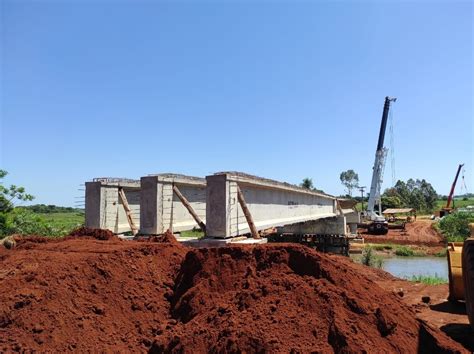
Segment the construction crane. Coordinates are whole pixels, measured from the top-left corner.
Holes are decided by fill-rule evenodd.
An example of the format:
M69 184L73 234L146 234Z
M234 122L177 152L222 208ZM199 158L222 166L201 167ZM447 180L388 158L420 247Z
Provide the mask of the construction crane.
M382 215L381 204L381 196L380 194L383 177L384 165L388 149L384 148L384 141L387 122L391 102L395 102L397 98L393 98L386 96L385 100L376 151L371 184L366 217L370 221L368 228L369 233L376 234L386 234L388 231L388 223ZM378 201L379 211L379 215L375 211L375 205Z
M446 206L440 210L440 217L442 217L450 213L451 213L452 209L451 207L451 203L453 199L455 188L461 170L464 165L465 164L459 164L454 180L451 187L450 193L448 197Z

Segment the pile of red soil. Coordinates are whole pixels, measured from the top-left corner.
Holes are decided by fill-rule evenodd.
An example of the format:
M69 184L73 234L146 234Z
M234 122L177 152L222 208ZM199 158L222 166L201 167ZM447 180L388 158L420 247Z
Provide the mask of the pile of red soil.
M106 229L101 229L82 227L72 231L69 235L71 237L80 237L85 236L94 238L98 240L108 240L113 239L118 237L111 231Z
M86 237L79 237L53 242L29 244L35 246L28 249L17 248L9 251L0 246L0 352L23 351L62 351L94 352L107 351L114 352L147 351L155 335L165 328L170 316L170 300L173 294L174 280L187 250L179 245L166 243L143 243L115 240L101 241Z
M188 253L179 273L172 302L172 313L177 322L171 329L157 336L151 350L155 352L180 352L191 349L195 352L307 352L315 350L322 352L450 352L463 351L461 347L438 330L431 328L417 320L413 311L401 302L395 294L383 290L360 271L363 267L354 267L350 260L318 253L304 246L276 245L267 245L256 247L233 247L193 250Z
M397 296L380 288L366 273L378 278L378 273L371 272L343 257L326 255L298 245L269 245L207 249L188 249L173 241L168 233L157 242L121 241L113 238L107 241L78 237L55 242L39 243L28 249L0 250L0 289L0 352L19 351L142 351L167 352L171 351L202 352L310 351L333 352L460 352L463 348L440 332L416 320L413 310L402 304Z

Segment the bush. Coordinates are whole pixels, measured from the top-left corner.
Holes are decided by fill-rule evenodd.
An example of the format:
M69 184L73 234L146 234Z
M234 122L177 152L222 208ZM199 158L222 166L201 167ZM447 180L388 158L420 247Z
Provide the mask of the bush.
M415 251L412 249L406 246L400 246L395 249L395 255L400 256L406 257L415 256Z
M474 215L470 213L462 212L458 212L451 214L444 217L439 221L439 228L442 233L448 242L463 241L470 236L468 224L474 222Z
M383 258L376 255L372 247L368 246L363 249L361 260L361 263L365 265L378 268L382 268L383 262Z
M0 236L6 236L14 234L29 235L33 235L52 236L57 235L60 231L50 226L42 217L22 208L16 208L9 212L0 214Z

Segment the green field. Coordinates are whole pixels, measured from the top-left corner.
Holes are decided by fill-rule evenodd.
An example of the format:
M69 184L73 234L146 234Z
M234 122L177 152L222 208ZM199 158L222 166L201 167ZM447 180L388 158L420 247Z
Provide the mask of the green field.
M64 230L65 234L72 230L78 227L83 226L85 221L85 217L84 213L75 211L73 212L47 213L37 213L37 215L41 216L49 225L55 229Z
M453 201L454 203L454 207L457 208L462 208L467 206L470 205L474 206L474 198L466 198L466 200L465 200L462 198L458 199L456 197ZM445 207L447 202L446 200L437 200L436 204L437 210L438 210ZM453 205L450 206L453 207Z

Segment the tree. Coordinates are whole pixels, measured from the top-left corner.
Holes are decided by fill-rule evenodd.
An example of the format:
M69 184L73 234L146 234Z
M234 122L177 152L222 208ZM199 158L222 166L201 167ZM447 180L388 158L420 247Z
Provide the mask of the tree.
M14 200L26 201L30 201L34 199L34 196L26 193L24 187L18 187L15 185L11 185L8 187L3 186L3 184L0 184L0 208L0 212L7 212L12 210L14 206ZM2 183L2 181L9 172L0 169L0 183Z
M313 182L311 178L304 178L301 184L300 183L300 187L311 190L315 189L314 188Z
M359 183L359 179L358 175L354 170L350 169L351 170L344 171L340 174L340 178L341 182L346 188L349 195L352 196L352 191L353 189L358 187Z
M0 236L15 232L15 230L10 229L9 225L12 224L12 220L17 220L14 207L14 200L27 201L35 199L32 195L26 193L24 187L18 187L14 185L7 187L3 186L2 181L9 172L0 169Z
M397 197L400 202L400 206L414 208L421 211L432 211L435 207L438 196L432 185L425 180L413 179L409 179L406 183L400 180L396 183L394 187L386 190L382 196L389 197Z

